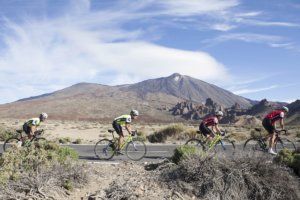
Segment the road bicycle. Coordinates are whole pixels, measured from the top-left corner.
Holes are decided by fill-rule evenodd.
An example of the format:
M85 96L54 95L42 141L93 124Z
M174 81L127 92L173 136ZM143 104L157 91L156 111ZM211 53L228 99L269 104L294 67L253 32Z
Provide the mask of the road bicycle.
M44 133L44 130L42 129L35 131L35 132L31 139L29 141L27 134L26 136L22 136L22 130L16 130L16 135L12 137L7 139L4 143L3 146L3 150L4 152L9 150L11 148L15 146L19 147L23 147L24 146L29 145L33 142L47 141L46 140L46 139L40 136Z
M234 153L236 148L234 142L228 139L224 138L221 137L226 135L226 131L222 131L221 134L216 134L212 140L210 141L206 141L206 139L200 140L202 139L193 138L188 140L185 144L186 145L192 145L197 147L204 151L214 151L215 153L218 152L222 152L226 151ZM202 133L199 131L197 131L197 133Z
M116 155L121 155L125 153L128 158L135 161L141 160L146 154L147 150L145 143L142 141L137 140L134 136L138 134L136 131L132 131L132 135L129 134L126 138L124 143L120 146L120 151L117 151L118 144L118 140L117 139L114 135L114 130L109 128L108 132L112 134L112 139L102 139L98 141L95 145L94 150L96 157L97 157L101 160L109 160L115 156Z
M267 152L269 148L267 144L269 142L265 140L267 139L261 135L261 131L257 129L258 133L259 131L259 136L254 136L250 138L245 142L243 147L244 151L256 151ZM281 132L283 132L286 136L288 133L288 131L286 130L275 130L276 138L275 136L274 145L275 149L274 147L275 152L279 152L281 150L285 149L296 150L296 147L294 143L288 139L279 137Z

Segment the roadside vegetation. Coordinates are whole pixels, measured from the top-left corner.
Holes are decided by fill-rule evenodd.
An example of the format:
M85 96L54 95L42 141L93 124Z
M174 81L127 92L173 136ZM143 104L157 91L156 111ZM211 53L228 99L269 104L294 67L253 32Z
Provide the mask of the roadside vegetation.
M10 151L4 153L0 159L0 199L65 199L70 191L75 188L82 186L88 182L89 178L88 168L86 164L78 161L78 153L72 149L58 146L57 144L44 142L45 143L31 143L30 146L21 148L19 147L14 147L10 149Z

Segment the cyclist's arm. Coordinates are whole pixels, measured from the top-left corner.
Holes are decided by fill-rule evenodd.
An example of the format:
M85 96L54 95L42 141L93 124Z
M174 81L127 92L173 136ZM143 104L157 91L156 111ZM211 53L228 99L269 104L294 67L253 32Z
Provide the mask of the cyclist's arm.
M221 129L220 131L218 124L215 125L216 133L220 134L221 133Z
M125 127L129 134L133 133L131 131L131 124L130 123L126 123L125 126Z
M35 126L31 126L30 131L30 135L34 135L34 134L37 129L37 127Z
M284 128L284 124L283 119L280 119L280 126L283 131Z

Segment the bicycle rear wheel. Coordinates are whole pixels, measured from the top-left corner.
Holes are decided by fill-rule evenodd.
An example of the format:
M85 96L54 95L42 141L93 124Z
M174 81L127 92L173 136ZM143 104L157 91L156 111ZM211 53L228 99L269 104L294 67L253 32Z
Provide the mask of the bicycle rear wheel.
M279 138L277 142L275 144L275 152L279 152L280 150L287 149L294 151L296 150L296 148L295 144L291 141L285 138Z
M130 142L126 145L126 147L125 152L128 158L135 161L141 160L146 154L147 150L145 143L142 141L134 140Z
M112 158L114 156L115 152L115 147L114 143L110 140L106 139L102 139L96 143L94 148L94 152L97 158L99 158L101 160L108 160Z
M187 145L194 146L200 149L201 150L205 150L205 148L201 140L194 138L193 138L189 140L184 144Z
M9 150L11 148L15 147L19 147L19 145L21 146L19 143L20 140L17 138L10 138L6 140L3 145L3 151L5 152Z
M243 150L246 151L255 151L266 152L267 150L267 148L266 147L262 147L264 146L258 141L259 140L255 138L251 138L249 139L244 143Z

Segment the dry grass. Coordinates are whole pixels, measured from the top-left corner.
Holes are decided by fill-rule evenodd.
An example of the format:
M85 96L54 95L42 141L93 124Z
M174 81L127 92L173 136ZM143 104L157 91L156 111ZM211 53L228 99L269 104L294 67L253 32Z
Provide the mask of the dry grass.
M199 199L208 200L212 199L229 200L236 200L245 199L254 200L258 199L270 200L279 199L292 200L300 198L300 184L298 179L293 175L289 169L272 163L269 158L262 155L244 155L232 158L228 158L207 156L203 157L195 155L180 162L178 166L166 170L162 172L161 177L162 185L166 185L181 193L189 194L191 200L194 196Z

